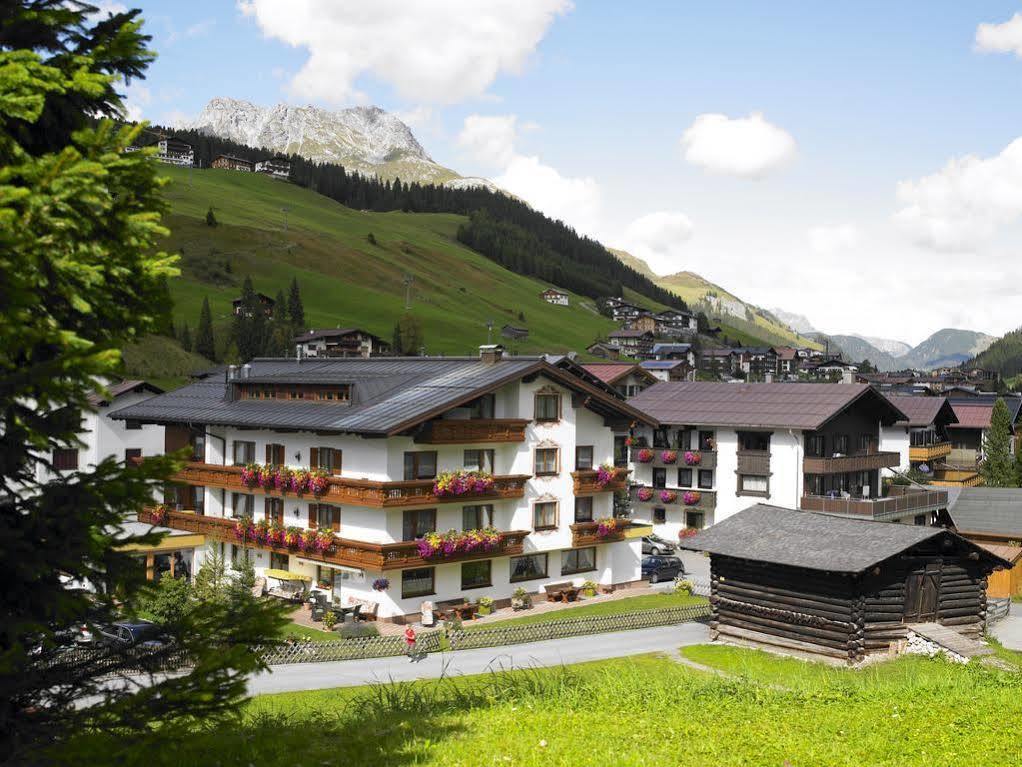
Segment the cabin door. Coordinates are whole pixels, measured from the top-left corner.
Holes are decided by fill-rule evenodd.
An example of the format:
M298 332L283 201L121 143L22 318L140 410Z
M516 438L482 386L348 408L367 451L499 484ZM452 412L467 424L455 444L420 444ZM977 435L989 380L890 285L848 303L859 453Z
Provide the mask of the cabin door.
M925 571L912 573L908 577L906 587L905 622L924 622L936 620L940 580L940 563L931 563L926 565Z

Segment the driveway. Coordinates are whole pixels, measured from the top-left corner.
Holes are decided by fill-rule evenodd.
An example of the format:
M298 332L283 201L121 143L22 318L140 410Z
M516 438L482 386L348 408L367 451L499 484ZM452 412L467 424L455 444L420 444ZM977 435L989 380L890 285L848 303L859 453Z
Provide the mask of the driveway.
M990 633L1006 648L1017 651L1022 651L1022 603L1011 602L1008 615L993 624L990 628Z
M482 674L492 670L533 667L549 667L656 652L672 654L680 647L708 642L708 628L703 623L689 622L679 625L567 638L509 646L431 653L414 664L405 656L385 658L317 663L302 663L273 666L270 671L253 676L249 681L248 690L252 695L366 685L374 682L423 680L449 676Z

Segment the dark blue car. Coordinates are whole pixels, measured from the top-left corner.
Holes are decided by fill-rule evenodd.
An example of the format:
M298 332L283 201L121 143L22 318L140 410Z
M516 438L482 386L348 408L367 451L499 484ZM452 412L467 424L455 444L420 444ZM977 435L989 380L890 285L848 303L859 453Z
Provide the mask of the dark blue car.
M653 584L663 581L669 581L685 573L684 566L680 558L673 556L649 555L643 557L641 563L641 573L643 578L648 578L649 582Z

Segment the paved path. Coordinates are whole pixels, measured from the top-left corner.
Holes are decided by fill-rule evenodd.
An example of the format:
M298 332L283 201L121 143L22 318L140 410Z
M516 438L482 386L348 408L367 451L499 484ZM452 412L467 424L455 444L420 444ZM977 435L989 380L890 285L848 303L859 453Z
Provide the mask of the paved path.
M248 688L251 695L365 685L373 682L404 681L486 673L491 670L532 667L548 667L655 652L676 654L678 647L708 642L708 629L703 623L689 622L680 625L567 638L509 646L431 653L420 661L413 663L403 656L397 657L317 663L304 663L279 665L250 679Z
M991 626L990 631L997 640L1005 647L1012 650L1022 651L1022 603L1011 602L1009 610L1009 614Z

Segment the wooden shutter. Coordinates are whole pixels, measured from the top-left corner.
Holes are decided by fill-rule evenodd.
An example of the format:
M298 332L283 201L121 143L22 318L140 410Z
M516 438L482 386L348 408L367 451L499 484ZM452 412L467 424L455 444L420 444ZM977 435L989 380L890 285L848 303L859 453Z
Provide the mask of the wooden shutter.
M340 521L341 511L339 507L332 508L331 527L332 531L336 533L340 532Z
M268 443L265 448L265 462L268 466L273 464L273 454L272 445Z
M314 503L310 503L309 508L308 525L310 529L317 529L318 504Z
M271 497L264 497L264 517L268 520L266 521L271 521Z
M313 447L310 450L310 468L314 470L319 467L319 448Z
M336 475L340 475L342 471L342 451L338 449L333 449L332 454L331 465L330 469L332 474Z

